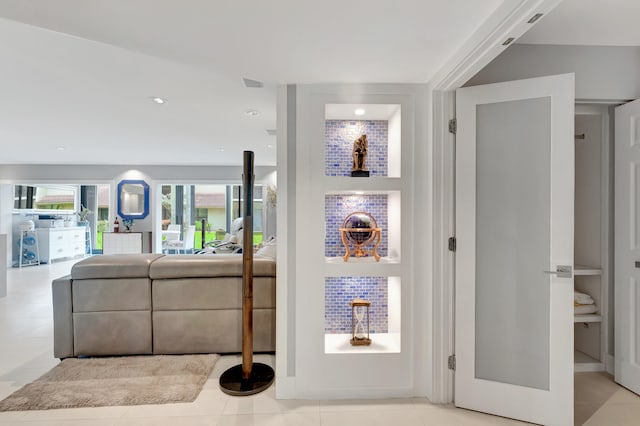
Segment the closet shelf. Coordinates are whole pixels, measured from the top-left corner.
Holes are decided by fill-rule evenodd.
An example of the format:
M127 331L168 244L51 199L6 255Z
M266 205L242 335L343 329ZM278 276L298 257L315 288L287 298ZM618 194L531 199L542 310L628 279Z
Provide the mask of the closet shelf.
M602 322L602 317L601 315L593 314L585 314L581 315L574 315L574 323L578 323Z
M574 275L577 276L599 275L602 275L602 268L580 265L575 265Z

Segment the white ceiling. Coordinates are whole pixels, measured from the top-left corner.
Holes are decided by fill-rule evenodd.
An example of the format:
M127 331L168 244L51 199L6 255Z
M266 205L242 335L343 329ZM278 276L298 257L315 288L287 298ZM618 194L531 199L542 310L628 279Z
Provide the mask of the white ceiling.
M640 18L640 0L565 0L549 14L541 19L532 29L519 39L517 43L535 44L580 45L609 46L640 46L640 26L637 22Z
M202 0L174 1L142 0L0 0L0 141L0 163L97 164L241 164L243 149L255 150L257 165L276 165L275 136L267 136L266 129L276 129L276 85L291 83L321 83L427 82L500 4L503 0L368 0L278 1ZM265 82L263 89L244 89L241 76ZM151 103L152 95L169 99L163 106ZM261 111L260 117L249 118L243 113L249 109Z

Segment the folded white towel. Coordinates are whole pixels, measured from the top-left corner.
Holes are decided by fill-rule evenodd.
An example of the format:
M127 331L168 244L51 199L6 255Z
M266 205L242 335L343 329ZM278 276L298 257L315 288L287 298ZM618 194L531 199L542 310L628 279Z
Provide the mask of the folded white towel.
M598 307L594 304L588 304L590 305L586 305L576 306L574 308L574 314L578 315L587 314L592 314L598 312Z
M581 305L587 305L594 304L594 300L593 299L590 295L576 291L574 291L574 302L575 302Z

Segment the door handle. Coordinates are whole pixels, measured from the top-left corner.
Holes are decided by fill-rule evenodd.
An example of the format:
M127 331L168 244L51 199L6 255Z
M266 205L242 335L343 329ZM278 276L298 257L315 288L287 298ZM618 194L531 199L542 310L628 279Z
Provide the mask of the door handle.
M543 271L544 273L549 274L554 274L558 276L556 277L563 278L571 278L572 276L572 266L568 265L558 265L556 269L556 271Z

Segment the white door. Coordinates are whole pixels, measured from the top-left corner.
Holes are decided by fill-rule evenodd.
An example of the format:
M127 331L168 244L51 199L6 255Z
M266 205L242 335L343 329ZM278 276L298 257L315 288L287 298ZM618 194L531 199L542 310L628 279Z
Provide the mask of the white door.
M458 89L456 99L457 130L456 141L456 262L455 349L456 355L455 406L546 425L573 425L573 296L574 172L574 75L567 74Z
M615 381L637 393L640 393L640 242L640 99L615 109Z

